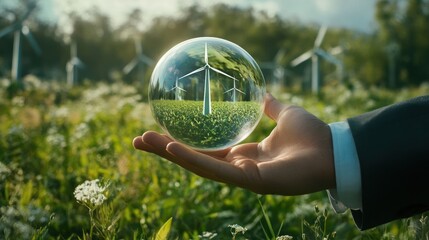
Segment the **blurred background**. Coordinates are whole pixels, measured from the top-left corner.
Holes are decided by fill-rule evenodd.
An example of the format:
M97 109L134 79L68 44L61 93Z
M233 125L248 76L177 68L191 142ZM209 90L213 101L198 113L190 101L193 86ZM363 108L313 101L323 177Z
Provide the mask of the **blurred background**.
M85 81L96 82L100 81L111 82L121 80L134 83L148 81L153 66L166 50L183 40L200 36L211 36L224 38L240 45L256 59L264 73L267 83L300 88L317 90L312 82L317 81L320 85L338 82L358 81L364 84L395 88L411 84L417 85L429 80L429 33L429 3L423 0L401 0L355 1L327 0L287 1L275 0L263 1L253 0L227 1L219 0L213 1L169 0L149 1L125 0L120 1L48 0L0 0L0 76L15 79L31 74L47 81L66 82L69 78L69 84L78 84ZM17 41L19 30L22 39Z
M429 0L300 0L200 0L0 0L0 239L271 239L429 239L429 219L427 213L389 223L364 232L358 230L350 214L336 214L332 211L325 191L299 196L259 195L241 188L209 181L182 169L158 156L132 149L132 138L150 130L162 131L153 119L147 99L147 88L153 68L164 52L183 40L204 36L220 37L236 43L248 51L261 66L270 91L283 102L301 106L327 123L339 121L394 103L429 93ZM276 124L265 115L245 142L258 142L268 136ZM97 206L82 199L86 186L95 194Z

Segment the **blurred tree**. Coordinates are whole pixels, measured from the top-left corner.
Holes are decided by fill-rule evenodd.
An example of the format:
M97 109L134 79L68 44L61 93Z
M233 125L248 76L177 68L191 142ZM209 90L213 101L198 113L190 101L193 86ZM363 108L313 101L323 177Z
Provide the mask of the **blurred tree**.
M110 80L110 73L115 70L120 71L121 67L126 63L121 61L119 57L121 41L114 31L109 18L105 14L101 13L98 9L94 8L89 12L90 18L86 19L77 15L72 15L73 32L71 38L77 43L78 49L78 56L86 65L86 66L83 72L84 77L95 81L106 80Z
M390 68L394 67L394 70L390 69L390 76L387 75L389 71L386 71L385 79L392 79L392 75L397 78L403 83L409 83L418 84L429 79L429 69L426 67L429 63L429 35L427 33L429 29L429 1L425 0L409 0L405 2L396 0L378 0L376 6L376 19L380 28L377 34L386 51L386 56L389 60ZM390 83L389 86L394 86L394 83Z
M427 67L429 63L429 37L428 33L429 29L429 1L421 0L409 0L405 12L403 19L403 24L404 30L401 36L402 40L401 43L403 49L402 56L406 76L408 81L415 83L419 83L429 80L429 70Z

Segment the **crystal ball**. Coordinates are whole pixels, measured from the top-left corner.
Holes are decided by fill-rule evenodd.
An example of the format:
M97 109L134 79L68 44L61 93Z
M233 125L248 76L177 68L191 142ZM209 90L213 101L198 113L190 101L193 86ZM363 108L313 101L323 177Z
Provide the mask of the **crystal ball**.
M227 40L211 37L201 37L188 40L178 44L165 53L157 63L152 74L149 86L149 103L155 120L168 135L175 140L198 150L218 150L227 148L238 143L247 137L257 125L263 113L265 89L265 82L262 72L254 59L241 47Z

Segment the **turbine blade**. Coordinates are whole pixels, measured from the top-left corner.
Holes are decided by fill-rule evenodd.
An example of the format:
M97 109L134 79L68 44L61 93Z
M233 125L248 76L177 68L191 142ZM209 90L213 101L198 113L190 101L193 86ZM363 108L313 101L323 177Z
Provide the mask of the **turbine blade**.
M153 65L154 61L150 58L143 54L141 54L139 58L141 59L139 60L146 64L150 66Z
M72 64L80 68L84 68L85 66L85 65L79 58L75 57L73 57L71 61Z
M292 66L294 67L302 63L303 62L304 62L311 58L311 57L313 53L313 51L311 50L308 51L302 54L298 57L294 59L291 63Z
M138 58L135 58L123 68L123 72L126 74L128 74L135 68L138 63L139 58L138 60Z
M332 48L329 50L329 53L332 55L337 55L342 53L343 51L343 47L341 46L337 46Z
M78 57L77 56L77 47L76 42L72 41L70 45L70 54L72 58Z
M187 91L182 88L178 87L177 88L182 91L187 92Z
M183 78L187 77L194 74L205 70L206 66L205 66L203 67L202 67L191 72L177 79L179 79L179 80Z
M22 30L21 30L23 34L27 39L33 49L36 53L37 55L41 55L42 53L42 51L40 47L31 33L27 26L23 26Z
M12 24L14 25L11 25L5 28L0 31L0 38L16 30L17 26L17 24Z
M140 39L136 38L135 39L135 48L137 55L141 55L142 53L142 47L140 43Z
M28 4L28 8L24 15L20 18L18 22L21 23L27 19L31 13L36 7L37 3L36 5L36 2L32 2Z
M244 92L238 89L235 90L239 92L241 92L239 93L246 94Z
M237 80L237 79L221 71L217 69L212 67L209 65L208 67L212 70L221 74L232 79Z
M277 64L279 64L284 57L285 55L285 51L284 49L280 49L277 53L274 59L274 62Z
M317 56L318 55L329 62L330 62L335 65L341 64L340 63L340 61L336 58L330 54L321 49L317 49L316 52Z
M234 90L234 88L233 88L231 89L230 89L224 92L225 93L227 93Z
M205 43L205 53L204 60L207 65L208 63L208 56L207 43Z
M323 40L327 30L327 27L326 26L322 26L319 30L318 34L316 38L314 46L316 47L320 47L321 44Z
M272 69L276 68L276 65L272 63L268 62L262 62L264 63L260 63L259 65L261 69Z

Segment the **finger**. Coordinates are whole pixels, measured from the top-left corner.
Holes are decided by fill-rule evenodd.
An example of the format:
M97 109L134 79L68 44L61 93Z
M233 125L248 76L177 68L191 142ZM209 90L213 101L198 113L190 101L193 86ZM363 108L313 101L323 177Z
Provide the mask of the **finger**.
M141 137L136 137L133 142L133 145L138 149L154 153L182 167L203 177L211 179L217 181L221 182L221 180L216 177L212 174L196 167L191 164L185 159L180 159L168 152L166 148L169 143L174 142L171 138L165 135L157 133L158 132L149 131L144 133ZM223 151L214 152L214 154L220 155Z
M200 150L198 152L211 156L216 158L223 159L226 157L229 152L230 154L231 148L227 148L225 149L212 151L208 151Z
M171 154L175 156L178 161L177 164L181 165L186 162L183 166L188 169L201 176L209 178L218 181L226 183L231 183L235 185L242 186L246 185L244 180L243 173L239 168L229 163L215 158L200 152L190 149L179 143L175 142L172 142L167 145L167 151ZM186 167L192 167L190 169Z
M143 136L138 136L134 138L132 142L134 148L139 150L148 151L146 152L151 152L153 151L153 147L152 146L147 144L143 142L142 137Z
M133 142L133 146L137 149L148 152L154 153L164 158L170 158L171 156L166 150L166 146L169 142L173 141L168 137L152 131L149 131L144 133L141 137L138 137L134 138Z
M265 114L269 117L275 121L277 121L278 118L280 113L287 107L284 105L276 99L269 93L268 92L265 96L265 102L264 100L265 108Z
M163 134L160 134L156 132L152 131L146 131L142 136L142 141L145 143L158 148L165 149L168 143L172 142L173 140L167 136Z

